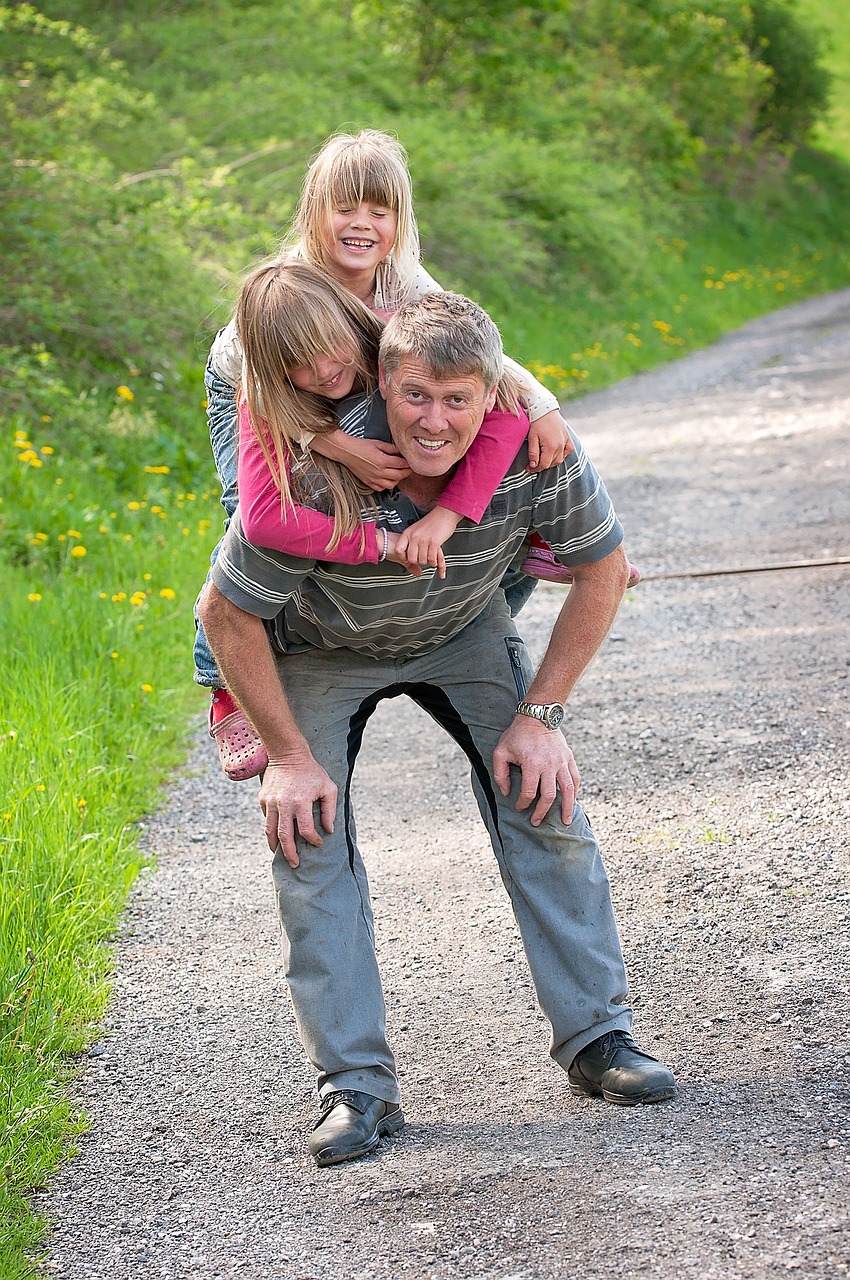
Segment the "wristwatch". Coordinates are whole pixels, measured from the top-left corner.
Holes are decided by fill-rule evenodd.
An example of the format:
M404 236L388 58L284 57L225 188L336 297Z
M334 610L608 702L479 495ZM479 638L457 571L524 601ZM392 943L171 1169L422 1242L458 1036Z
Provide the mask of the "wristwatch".
M564 717L564 707L560 704L537 704L524 701L520 701L516 708L516 714L520 714L539 720L550 730L555 730L560 726Z

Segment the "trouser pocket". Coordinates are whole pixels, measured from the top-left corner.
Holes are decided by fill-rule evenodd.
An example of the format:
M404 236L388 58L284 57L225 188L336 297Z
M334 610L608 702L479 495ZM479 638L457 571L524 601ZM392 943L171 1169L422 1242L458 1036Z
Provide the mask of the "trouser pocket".
M518 701L522 701L526 698L527 686L523 661L524 643L520 637L514 636L509 636L504 639L516 686Z

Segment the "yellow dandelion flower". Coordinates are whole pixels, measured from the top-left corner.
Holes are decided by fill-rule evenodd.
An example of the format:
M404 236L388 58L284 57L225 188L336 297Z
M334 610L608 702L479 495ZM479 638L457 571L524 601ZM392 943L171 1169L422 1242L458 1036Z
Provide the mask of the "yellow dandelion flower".
M37 592L33 592L28 595L28 600L31 602L38 602L42 600L42 595Z
M132 542L133 538L131 534L125 534L123 540L126 542Z
M77 543L71 550L72 557L79 558L86 556L88 550L82 545Z
M29 465L35 468L39 468L43 466L42 460L37 457L32 457L29 461Z
M170 600L176 598L176 592L171 588L162 588L159 593L160 597Z
M133 391L126 385L123 384L117 387L117 395L127 401L133 401L135 397Z
M36 790L40 792L44 792L46 788L44 784L39 784L36 786Z
M54 482L56 486L62 485L64 482L62 477L57 477Z
M68 537L76 538L80 538L81 536L80 532L70 528L67 532Z
M108 527L102 524L98 526L98 532L101 534L106 534L108 531Z
M153 576L149 573L144 573L142 578L146 581L150 581L152 577Z
M102 599L107 599L107 593L103 591L99 593L99 598Z
M112 602L120 602L126 599L126 592L119 592L112 595Z
M143 683L141 686L141 690L146 693L149 693L153 691L153 686L148 683Z
M147 474L160 474L165 475L170 473L170 467L166 465L147 465L144 469Z
M52 455L55 453L55 449L52 446L46 445L40 448L40 452L45 455Z
M136 511L141 509L141 503L135 500L128 502L128 509L132 511Z
M784 283L780 281L776 283L775 288L776 291L784 291L785 287Z
M655 320L651 326L663 334L667 334L671 332L672 326L667 322L659 320Z
M117 651L111 651L110 656L113 660L118 658L119 656L119 652Z

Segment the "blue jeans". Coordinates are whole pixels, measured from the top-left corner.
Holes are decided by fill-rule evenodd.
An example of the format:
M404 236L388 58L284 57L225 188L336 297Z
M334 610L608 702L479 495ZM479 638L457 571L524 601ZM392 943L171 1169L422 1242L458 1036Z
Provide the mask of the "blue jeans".
M238 502L237 473L238 415L235 389L218 375L209 361L205 373L205 385L207 393L207 414L213 455L222 490L220 500L226 515L224 526L225 532ZM223 682L200 621L196 601L194 612L196 631L194 649L195 683L214 689L223 687ZM221 545L221 540L211 553L210 564L214 563Z
M626 975L605 869L595 837L579 805L565 826L557 802L538 828L531 827L528 809L518 813L519 773L513 768L511 794L504 798L493 777L493 751L533 678L531 660L499 591L487 609L461 633L426 655L380 660L345 649L311 651L278 657L278 669L297 721L315 757L339 789L333 832L316 848L295 837L301 864L293 870L278 847L271 866L282 930L284 966L302 1044L316 1072L319 1094L353 1088L393 1103L400 1099L395 1060L387 1039L385 1005L375 951L373 922L366 871L357 845L351 782L366 723L380 700L407 695L450 734L472 765L472 785L518 925L540 1006L551 1026L550 1055L566 1070L580 1050L606 1032L631 1028Z

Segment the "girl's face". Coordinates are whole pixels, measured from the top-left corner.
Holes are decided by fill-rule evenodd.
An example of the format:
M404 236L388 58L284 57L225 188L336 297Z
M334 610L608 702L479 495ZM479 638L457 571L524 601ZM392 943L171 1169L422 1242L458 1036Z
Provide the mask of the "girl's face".
M339 269L338 278L344 284L349 280L362 280L369 278L370 286L378 265L390 254L395 242L398 218L396 212L386 207L363 201L355 208L349 206L335 209L331 216L326 241L333 264Z
M334 400L343 399L351 393L357 377L357 372L352 351L341 351L315 357L315 369L309 365L297 366L289 371L289 380L296 388Z

